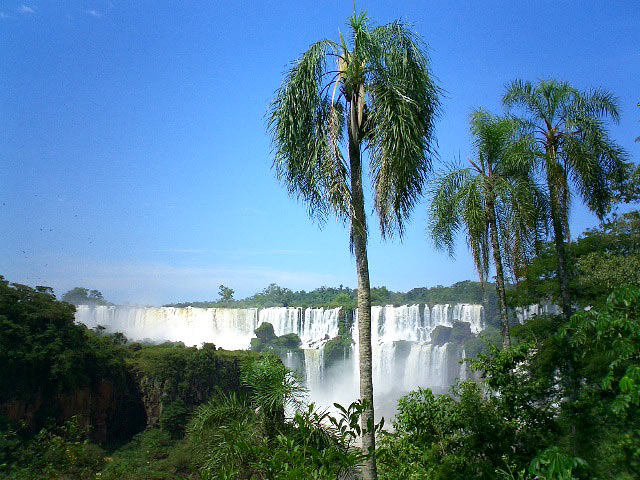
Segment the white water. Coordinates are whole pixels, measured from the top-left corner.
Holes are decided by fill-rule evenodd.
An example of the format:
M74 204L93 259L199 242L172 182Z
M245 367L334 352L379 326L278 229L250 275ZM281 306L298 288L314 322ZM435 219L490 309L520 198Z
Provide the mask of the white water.
M533 304L526 307L515 307L516 318L518 319L519 323L523 324L527 321L538 315L557 315L561 313L560 306L549 303L543 304Z
M122 306L78 306L75 317L77 322L85 324L88 328L94 328L99 325L105 327L107 332L120 332L133 341L143 341L148 340L153 342L180 341L189 346L198 346L204 343L213 343L228 350L247 349L257 324L258 309L182 308L165 307L157 308L146 308Z
M340 308L329 309L317 308L308 308L305 310L304 323L299 335L304 345L308 347L316 346L338 335L338 325Z
M357 329L358 320L356 311L352 331L353 346L350 357L328 368L325 364L323 347L327 340L338 335L340 309L278 307L261 309L179 308L167 307L157 308L118 306L78 306L75 320L90 327L104 326L107 332L120 332L133 341L181 341L189 346L199 346L205 342L227 349L247 349L257 327L264 322L271 322L277 335L294 333L300 336L304 353L304 365L291 353L283 359L288 367L303 371L313 400L326 406L336 401L345 404L357 398L359 377L357 361L359 345ZM430 344L431 333L439 325L451 327L455 321L468 322L473 333L479 333L485 325L482 305L455 304L430 305L372 306L372 345L374 385L377 404L380 399L392 399L394 404L398 396L418 387L446 390L453 380L451 374L466 378L466 369L449 364L458 360L454 350L449 352L450 344L439 346Z

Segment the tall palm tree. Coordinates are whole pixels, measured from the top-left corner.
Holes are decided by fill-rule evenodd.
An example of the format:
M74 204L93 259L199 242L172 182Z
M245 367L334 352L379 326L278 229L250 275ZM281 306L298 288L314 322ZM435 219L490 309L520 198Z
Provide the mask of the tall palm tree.
M491 253L496 271L496 286L500 308L503 349L511 345L507 310L503 252L508 252L507 257L514 258L531 249L536 239L536 234L542 226L539 213L544 207L544 197L532 177L531 146L531 137L521 131L519 122L509 118L497 117L479 109L471 115L471 130L477 155L475 159L469 159L470 166L466 168L455 168L437 178L433 189L430 206L430 232L437 248L447 248L453 255L456 233L463 228L482 284L488 276Z
M604 121L608 117L617 123L619 119L618 100L604 89L593 89L587 92L580 91L563 82L552 80L540 80L536 85L519 79L508 85L502 102L508 109L517 108L522 114L522 119L531 129L535 137L538 162L545 174L550 203L550 213L558 264L558 276L563 313L567 321L571 314L572 305L569 289L569 269L565 244L570 235L568 220L572 184L576 187L580 196L589 208L601 219L609 209L612 198L612 187L624 175L626 154L623 149L610 139Z
M362 443L365 451L375 452L372 370L370 285L367 252L367 226L363 185L362 151L368 151L370 181L374 204L383 238L397 234L402 237L408 215L420 197L434 152L434 123L439 107L439 90L429 70L429 62L420 39L406 26L397 22L371 29L365 13L349 18L350 43L340 34L340 41L322 40L312 45L291 67L271 104L268 123L274 146L273 167L290 194L308 203L310 215L322 223L330 213L350 223L350 245L356 260L358 287L358 308L360 396L369 405L361 420L366 431ZM364 468L364 479L376 478L375 457L372 453Z

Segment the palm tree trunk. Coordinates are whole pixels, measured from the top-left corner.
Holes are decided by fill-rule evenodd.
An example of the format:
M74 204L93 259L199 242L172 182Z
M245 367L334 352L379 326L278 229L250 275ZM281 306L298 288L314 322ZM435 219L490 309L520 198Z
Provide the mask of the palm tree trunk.
M569 276L564 233L566 227L567 212L562 209L566 206L563 193L553 181L555 176L565 173L554 163L555 170L547 167L547 173L550 197L550 208L557 258L557 272L559 281L563 314L566 322L570 321L572 307L568 285ZM579 381L576 375L576 368L574 360L570 356L567 361L564 388L572 405L577 401L579 388ZM570 417L569 426L571 432L570 439L570 446L573 454L577 456L577 422L575 417Z
M356 260L358 283L357 300L358 306L359 362L360 398L368 404L361 417L362 439L362 448L365 453L371 453L363 467L363 480L377 480L377 474L375 454L375 431L371 428L374 424L373 386L372 375L371 316L370 284L367 251L367 235L362 178L361 154L358 139L357 102L353 101L350 106L349 151L352 205L351 222L351 238Z
M501 327L502 343L503 349L510 348L511 344L510 337L510 333L505 289L503 268L498 235L494 201L492 199L487 201L487 209L490 232L490 238L496 270L496 287L499 301L501 317Z
M557 272L560 290L561 304L565 320L569 322L572 307L568 284L569 282L569 276L564 232L565 230L564 219L567 212L562 212L562 205L561 192L559 192L554 180L554 176L562 173L554 169L547 168L547 172L550 197L550 205L552 224L554 232L554 239L557 257Z

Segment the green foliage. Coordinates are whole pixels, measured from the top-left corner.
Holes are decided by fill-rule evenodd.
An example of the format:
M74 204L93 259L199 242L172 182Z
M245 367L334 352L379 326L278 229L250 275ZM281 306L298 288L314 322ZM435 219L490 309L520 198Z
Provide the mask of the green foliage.
M155 379L165 387L165 392L173 398L180 397L185 403L191 407L203 402L215 391L220 388L226 391L240 389L239 372L242 363L256 356L254 352L244 351L227 351L208 348L185 347L182 345L165 344L154 346L145 346L134 351L128 359L128 363L138 375L151 379Z
M139 421L123 422L117 416L131 407L132 380L125 363L130 352L122 345L122 336L98 336L83 326L74 324L74 306L64 302L57 301L49 289L42 287L32 288L17 284L10 284L0 277L0 362L3 366L3 373L0 377L0 411L10 413L13 420L28 419L28 431L33 432L43 427L48 416L64 420L78 411L65 406L84 389L93 392L97 398L101 395L97 391L100 384L116 392L109 412L104 412L112 425L107 427L106 434L110 439L127 434L138 426ZM32 412L22 417L21 412ZM98 421L92 417L87 420L93 422Z
M159 419L159 423L162 430L170 434L171 438L174 439L180 438L183 436L188 417L189 409L179 397L178 399L167 404L163 405L162 412Z
M540 475L546 478L636 478L640 473L640 430L638 380L640 365L640 334L638 330L638 319L640 315L640 289L634 286L618 287L609 296L605 305L572 315L570 322L564 325L557 317L539 317L513 329L513 333L520 343L507 351L495 351L483 356L473 365L481 371L486 384L521 417L522 429L541 432L538 444L548 450L540 449L537 462L506 461L511 473L502 471L506 478L531 478L526 475ZM579 458L588 460L586 466Z
M483 110L477 110L472 115L470 121L477 157L470 161L469 168L454 168L438 176L432 188L432 197L430 205L430 233L437 248L446 248L452 255L457 231L464 230L481 282L487 279L491 252L495 247L494 260L501 257L499 268L503 269L503 261L512 260L511 267L516 270L529 255L544 223L541 219L547 210L544 197L533 177L531 147L533 139L514 118L494 116ZM492 222L496 230L491 232Z
M574 457L562 452L556 447L550 447L544 451L532 460L529 470L530 474L537 478L564 480L572 480L576 478L572 475L576 471L587 466L586 462L578 457Z
M73 324L75 308L69 304L58 302L52 294L16 284L10 284L0 277L0 361L4 367L4 373L0 378L0 402L17 397L28 397L41 387L57 390L74 387L88 380L82 370L76 368L82 359L82 348L86 342L85 329Z
M286 368L277 356L270 354L265 354L259 358L245 362L242 371L242 382L251 392L251 396L253 407L262 409L269 418L280 419L284 417L284 410L288 407L296 408L300 405L305 392L296 373Z
M618 288L610 294L603 308L575 314L561 335L566 338L588 371L591 381L603 375L600 386L606 392L611 392L614 397L611 402L611 407L614 414L625 417L632 408L640 406L640 288L628 286Z
M141 479L170 480L182 478L194 478L193 473L196 467L193 457L193 446L187 441L173 441L167 432L154 428L138 434L128 443L114 452L103 469L92 477L108 480L137 480Z
M275 335L274 329L271 323L265 322L255 329L256 338L252 338L250 344L250 350L257 352L271 352L283 358L289 352L301 353L300 351L301 339L297 334L291 333L279 336Z
M275 339L276 337L273 326L270 322L265 322L256 328L255 332L257 338L264 342L269 343Z
M619 203L637 203L640 199L640 165L634 165L630 163L627 166L627 174L623 176L620 183L614 187L615 201ZM640 142L640 136L635 140Z
M626 154L623 149L609 138L605 120L609 118L617 123L619 119L619 102L611 93L599 88L583 92L572 87L567 83L554 80L539 80L535 85L528 81L516 80L509 85L502 101L508 108L519 109L525 124L530 126L538 144L538 155L540 164L547 172L552 208L558 208L557 212L552 211L552 216L559 215L563 225L567 214L569 182L573 181L579 194L590 209L601 218L607 213L613 199L614 186L618 184L627 171Z
M226 303L232 300L233 300L234 290L224 285L220 285L218 294L221 298L222 303Z
M278 338L275 342L276 344L284 348L291 349L291 350L300 348L301 343L301 339L297 334L293 333L289 333L278 337Z
M556 277L559 283L561 305L564 317L568 321L574 304L568 284L571 278L570 263L565 246L566 239L570 239L569 224L569 214L572 191L576 191L588 208L601 219L608 213L616 199L615 190L625 179L629 172L626 152L610 138L605 121L609 118L617 123L619 119L619 102L612 94L600 88L582 92L563 82L541 79L535 85L528 81L516 80L509 85L502 101L506 107L519 109L522 125L530 131L535 140L531 150L538 166L546 175L546 185L549 198L549 217L553 232L557 261Z
M499 398L484 394L479 386L470 382L459 384L454 390L455 399L446 395L436 396L429 390L418 390L401 399L398 404L398 412L394 421L395 432L383 435L379 451L380 465L380 478L387 479L419 478L440 479L494 478L495 469L503 462L502 456L506 454L520 462L534 453L537 445L534 434L521 423L523 419L510 412L510 408Z
M102 449L88 441L89 429L81 418L73 417L61 426L42 428L31 440L20 442L20 448L13 447L13 451L9 452L5 451L1 453L5 460L0 466L0 474L6 474L8 478L17 479L84 479L95 478L95 473L104 465L104 453ZM2 434L5 440L3 445L6 449L6 439L13 436L15 441L15 432L8 431Z
M343 335L339 335L330 339L323 347L324 362L327 367L336 362L349 357L351 351L351 347L353 343L351 336Z
M257 361L247 364L243 377L251 388L249 398L232 394L215 396L208 402L198 407L188 427L187 439L193 445L195 461L199 466L199 473L204 479L234 478L323 479L352 478L358 466L366 457L355 445L356 438L362 433L359 423L364 407L363 403L355 403L346 409L336 404L339 413L336 418L325 412L318 412L313 405L296 411L290 421L280 414L284 405L299 405L296 399L301 389L292 382L293 376L282 365L277 358L266 356ZM370 428L381 429L381 425Z
M569 286L572 298L581 306L595 306L603 304L611 290L616 286L627 284L640 286L640 214L636 211L613 217L596 228L588 230L576 240L567 244L567 252L572 268ZM528 305L550 299L555 302L559 302L559 290L555 277L557 262L554 246L550 243L542 246L537 256L528 267L526 275L515 290L510 293L510 303L517 305Z
M507 470L500 468L496 469L499 478L506 480L535 480L539 479L552 480L575 480L582 477L575 477L572 475L581 471L583 474L587 474L587 464L584 460L567 454L559 450L555 445L546 449L537 455L531 462L528 470L522 469L516 473L514 466L507 465Z
M195 410L193 418L187 428L189 439L193 442L195 460L200 466L201 476L206 479L211 478L247 478L251 470L250 465L257 461L260 453L267 449L262 446L265 438L264 425L259 414L252 409L248 401L232 393L228 395L217 395L208 402L201 405Z
M362 432L359 422L364 408L363 403L355 402L346 409L338 404L333 405L339 410L337 418L325 412L318 412L312 403L306 410L297 410L287 434L280 434L276 439L273 454L265 459L263 468L269 478L296 480L302 478L317 479L356 478L356 472L367 456L355 446L356 439ZM381 425L372 428L380 429Z
M81 287L76 287L66 292L62 297L62 301L75 305L112 305L105 300L101 292L97 290L91 290Z
M349 218L353 199L350 191L350 164L344 160L343 149L347 139L359 148L365 147L370 157L370 173L375 207L383 236L396 230L403 233L403 221L420 196L433 152L433 128L439 105L439 90L429 70L429 63L420 41L410 29L398 22L375 28L371 27L365 14L349 18L352 40L349 45L343 36L340 41L322 40L312 45L292 66L270 106L268 125L274 143L274 170L290 194L305 201L309 206L309 213L322 223L330 213L344 219ZM348 156L360 166L360 158L355 159L351 149ZM337 70L333 66L335 58L339 59ZM361 172L351 172L355 176L361 177Z

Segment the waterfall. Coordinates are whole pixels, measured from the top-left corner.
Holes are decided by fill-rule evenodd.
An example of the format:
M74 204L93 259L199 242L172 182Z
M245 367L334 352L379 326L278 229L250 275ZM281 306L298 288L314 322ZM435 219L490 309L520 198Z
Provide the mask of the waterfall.
M106 327L107 333L120 332L130 339L136 341L149 341L158 343L166 341L180 341L189 346L198 346L204 343L213 343L228 350L247 349L255 331L258 310L253 308L247 309L194 308L190 307L182 308L164 307L158 308L119 306L77 306L76 321L94 329L99 325Z
M259 310L259 318L258 325L267 322L272 324L274 328L275 334L279 336L290 333L300 334L300 309L293 307L272 307Z
M527 321L538 315L557 315L561 313L561 308L557 305L556 305L549 302L541 304L534 304L524 307L516 307L515 309L516 317L519 323L523 324Z
M422 387L439 388L443 389L448 387L448 367L447 362L448 358L447 353L448 343L440 346L429 344L413 344L406 362L403 385L407 391Z
M466 353L464 348L463 348L461 356L462 363L460 365L460 370L458 376L458 378L462 381L466 381L468 376L467 371L467 363L463 361L466 357Z
M334 401L348 403L357 397L359 372L358 367L358 315L356 310L351 333L354 344L349 358L333 360L333 364L325 365L324 343L338 334L340 308L315 308L275 307L262 309L143 307L119 306L77 306L76 321L94 329L98 324L106 328L107 333L120 332L133 341L148 341L157 343L165 341L180 341L189 346L199 346L205 342L214 344L225 349L248 349L256 327L266 322L272 323L276 335L295 333L301 337L304 356L290 352L284 355L283 361L287 367L304 374L313 399L330 406ZM458 349L452 344L437 346L430 344L431 332L439 325L451 327L454 321L467 322L476 334L486 327L482 305L455 304L415 305L373 306L371 311L372 341L372 364L376 398L394 398L418 387L446 390L454 377L467 378L467 371L464 365L457 369L454 363L459 356Z
M312 390L317 389L321 387L324 373L324 349L304 349L305 376L307 389Z
M484 323L484 310L482 305L463 304L456 304L453 310L453 321L465 322L470 324L472 333L477 334L485 328Z
M450 327L453 325L449 316L450 304L435 304L431 309L429 326L431 331L440 325Z
M306 308L304 315L304 322L300 334L301 340L306 347L315 346L318 342L322 342L338 335L338 325L340 308L327 309L319 308Z

